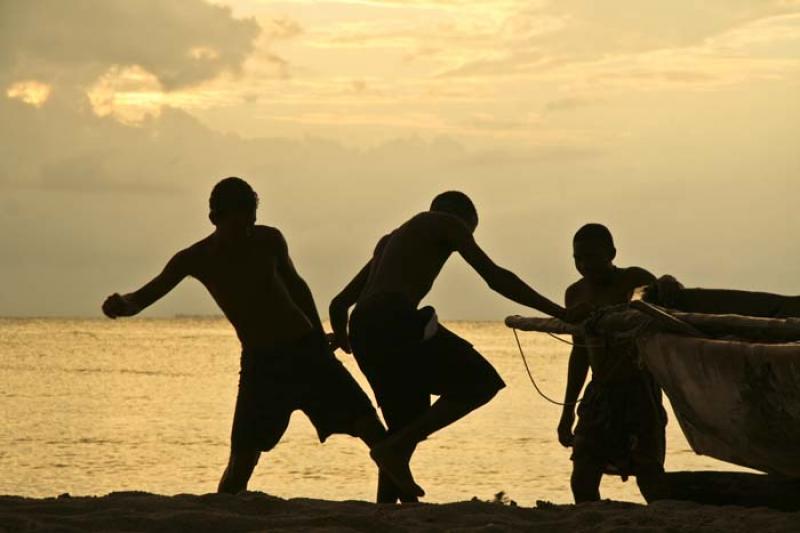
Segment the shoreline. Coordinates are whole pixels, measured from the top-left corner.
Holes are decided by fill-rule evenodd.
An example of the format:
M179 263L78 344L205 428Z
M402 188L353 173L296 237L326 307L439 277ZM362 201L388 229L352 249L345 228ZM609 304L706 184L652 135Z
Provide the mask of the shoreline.
M648 506L607 500L583 505L560 505L539 501L535 507L518 506L501 497L491 502L477 500L440 504L380 505L362 501L335 501L300 498L283 499L258 492L250 492L234 496L222 494L181 494L169 496L138 492L114 492L104 496L62 496L40 499L6 495L0 497L0 530L15 531L190 531L197 533L216 531L250 531L257 530L306 531L314 529L330 531L510 531L537 530L557 532L604 531L706 531L779 532L800 531L800 512L783 512L764 508L722 507L675 501L663 501Z

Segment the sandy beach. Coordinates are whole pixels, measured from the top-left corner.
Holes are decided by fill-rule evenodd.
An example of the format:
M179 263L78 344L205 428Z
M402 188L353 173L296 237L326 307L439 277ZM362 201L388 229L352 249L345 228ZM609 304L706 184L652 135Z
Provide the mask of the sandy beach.
M530 530L560 532L596 531L603 532L667 531L792 532L800 530L800 513L787 513L761 508L719 507L672 501L662 502L650 506L608 501L578 506L538 502L535 507L521 507L499 499L495 502L469 501L444 504L421 504L401 506L381 506L361 501L339 502L299 498L287 500L256 492L234 496L213 494L164 496L137 492L117 492L101 497L72 497L65 495L55 498L36 499L11 496L0 496L0 531L191 531L195 533L223 531L233 532L262 530L279 531L515 531Z

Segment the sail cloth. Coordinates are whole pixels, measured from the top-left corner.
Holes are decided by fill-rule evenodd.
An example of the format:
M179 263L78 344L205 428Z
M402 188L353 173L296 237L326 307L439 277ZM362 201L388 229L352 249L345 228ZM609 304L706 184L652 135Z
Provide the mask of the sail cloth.
M711 337L735 336L743 340L719 340L660 334L638 338L640 354L669 397L681 427L694 451L737 464L772 473L800 479L800 343L783 343L798 339L796 330L800 329L800 297L745 291L697 288L679 290L668 307L689 313L680 317Z
M773 344L691 337L664 333L642 335L637 341L640 355L668 397L685 436L695 452L739 465L792 478L800 478L800 343Z

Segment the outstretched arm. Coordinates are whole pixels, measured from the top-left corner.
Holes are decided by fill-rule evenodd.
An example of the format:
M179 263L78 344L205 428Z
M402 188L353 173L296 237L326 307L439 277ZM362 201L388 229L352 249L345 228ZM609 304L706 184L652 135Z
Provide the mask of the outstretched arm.
M279 231L275 230L276 234L278 251L278 272L284 282L289 293L294 301L310 321L313 327L319 331L324 333L324 329L310 289L305 281L304 281L296 270L290 257L287 244L285 239Z
M110 318L114 319L118 317L133 316L163 297L188 275L188 252L184 250L176 254L167 264L162 272L142 287L136 291L122 295L118 293L114 293L105 300L102 306L103 313Z
M644 292L644 297L645 301L659 304L668 307L674 307L677 302L679 293L685 288L676 278L670 275L664 275L656 280L651 280Z
M564 308L541 295L525 283L514 273L495 264L489 256L480 248L467 228L454 218L452 222L447 224L449 235L455 245L456 250L487 283L491 289L509 299L525 306L530 307L557 318L565 318L566 313Z

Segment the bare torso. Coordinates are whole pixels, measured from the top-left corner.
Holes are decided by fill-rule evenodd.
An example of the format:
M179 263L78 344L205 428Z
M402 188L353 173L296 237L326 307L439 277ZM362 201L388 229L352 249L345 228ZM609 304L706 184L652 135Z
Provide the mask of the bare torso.
M181 252L185 254L187 273L198 280L204 285L235 329L244 349L268 348L300 338L312 330L312 323L292 298L279 272L279 233L275 229L263 226L256 226L251 236L237 245L228 245L220 242L212 235Z
M567 293L567 306L571 307L586 302L594 307L601 307L627 303L630 299L633 290L640 286L648 284L655 280L654 276L645 270L637 267L616 268L608 282L604 284L594 284L582 279L570 286ZM629 352L634 346L627 344L607 348L593 348L588 350L589 362L594 380L609 381L623 380L638 372L635 359ZM579 342L586 342L586 339L578 339ZM626 350L626 353L619 353L620 350Z
M454 216L436 212L424 212L416 215L382 239L375 248L367 282L358 300L362 301L373 295L384 293L398 293L404 295L415 307L426 296L447 260L454 251L454 246L447 237L446 224L452 224Z

